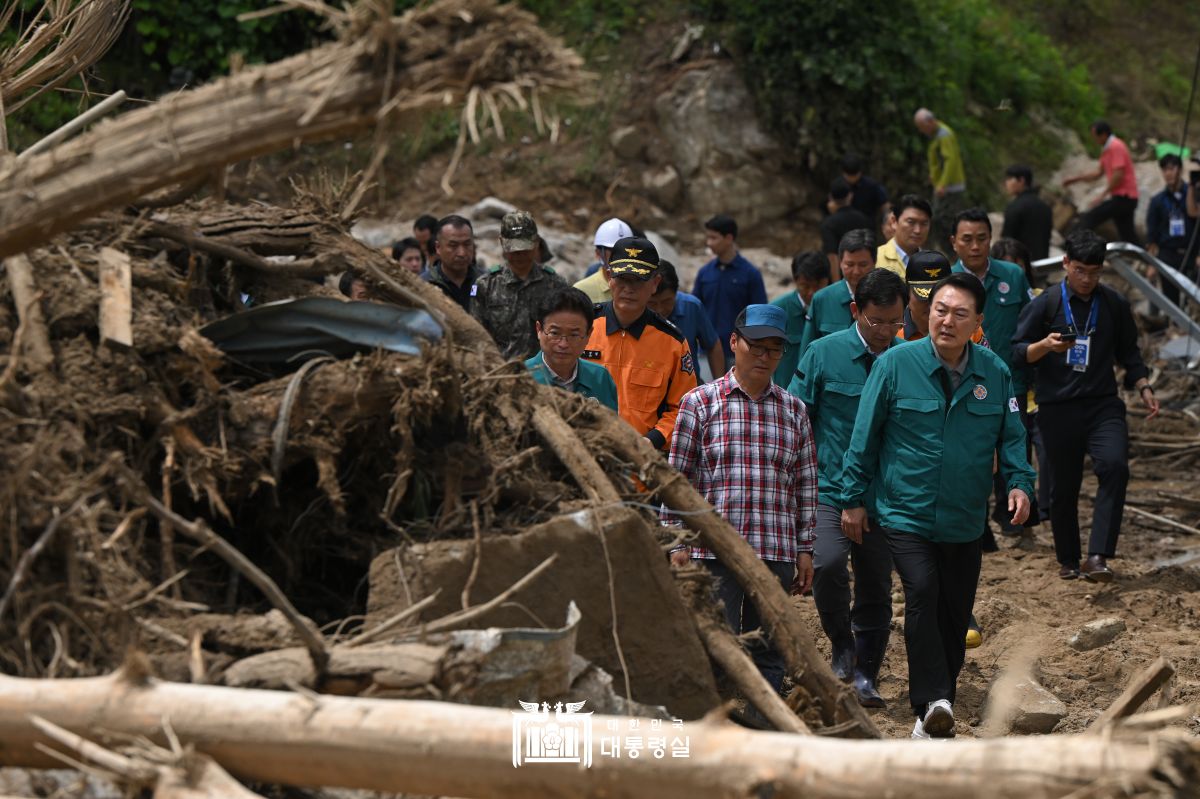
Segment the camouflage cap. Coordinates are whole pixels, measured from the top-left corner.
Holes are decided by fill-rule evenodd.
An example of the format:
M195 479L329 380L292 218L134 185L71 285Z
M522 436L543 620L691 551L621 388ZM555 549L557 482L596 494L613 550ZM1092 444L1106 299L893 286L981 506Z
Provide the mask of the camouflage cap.
M502 220L500 235L503 251L508 252L528 251L535 249L538 230L531 214L525 211L516 210L505 214Z

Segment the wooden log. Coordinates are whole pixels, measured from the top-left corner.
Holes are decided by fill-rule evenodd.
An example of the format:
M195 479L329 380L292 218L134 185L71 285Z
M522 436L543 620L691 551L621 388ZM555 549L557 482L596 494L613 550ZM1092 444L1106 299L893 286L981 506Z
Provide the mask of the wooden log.
M594 501L609 503L620 502L620 495L572 428L566 424L552 405L542 405L534 409L533 416L534 427L566 467L585 494Z
M1085 734L1099 734L1108 726L1118 720L1132 715L1161 687L1175 675L1175 669L1165 658L1160 657L1133 678L1125 690L1086 730Z
M122 252L105 246L99 252L99 280L101 295L99 311L99 333L102 342L111 342L130 348L133 344L132 323L132 268L129 256Z
M690 611L693 623L710 656L724 671L751 704L779 731L800 734L810 734L808 727L788 706L784 700L764 678L754 662L731 632L715 615L715 606L704 597L695 582L677 572L677 585Z
M989 797L1024 799L1064 797L1098 783L1138 788L1185 780L1197 765L1196 749L1186 741L1160 737L1153 741L1099 736L1056 736L955 741L936 746L902 741L850 741L747 730L722 723L688 723L676 735L688 737L688 757L605 757L600 746L609 721L626 730L628 718L592 716L591 769L572 763L514 765L514 715L510 711L436 702L349 698L171 683L110 677L69 680L31 680L0 676L0 765L46 768L57 764L36 747L47 742L30 721L32 714L76 733L142 736L162 742L165 723L176 736L243 780L301 786L338 786L393 793L508 799L538 795L694 799L699 796L761 796L829 799L871 795L954 799L977 794L984 783Z
M603 422L603 436L607 444L624 460L633 463L641 479L667 507L682 512L683 523L699 534L700 539L734 574L758 609L765 628L783 657L792 676L817 706L827 728L851 723L852 736L877 738L881 735L851 689L836 678L816 648L810 631L776 578L741 535L677 472L632 429L619 420Z
M453 648L448 644L436 645L414 642L394 644L383 644L353 648L343 646L332 648L323 680L319 680L307 651L302 647L290 647L247 657L232 664L225 671L223 681L225 685L241 688L290 689L297 685L310 689L339 695L384 694L390 691L421 688L434 683L450 665L447 661Z
M32 264L23 254L6 259L5 264L9 284L18 315L25 328L24 335L24 351L22 355L27 365L34 369L44 369L54 363L54 354L50 344L48 329L41 307L34 277Z
M0 173L0 258L20 253L100 211L124 205L151 191L211 174L215 168L308 142L381 125L388 114L408 113L503 86L562 88L579 83L583 61L538 27L534 16L511 5L485 0L439 0L394 19L358 20L362 27L342 40L269 65L248 68L194 90L174 93L164 100L104 121L78 137Z

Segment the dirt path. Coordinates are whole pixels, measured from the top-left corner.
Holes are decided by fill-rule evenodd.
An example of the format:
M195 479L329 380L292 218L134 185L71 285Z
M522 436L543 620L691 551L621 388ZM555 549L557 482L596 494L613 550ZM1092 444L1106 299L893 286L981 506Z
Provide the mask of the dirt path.
M1048 522L1036 530L1036 547L1028 551L1011 547L1011 539L1000 539L1001 552L985 554L975 612L985 632L983 646L967 652L967 661L959 680L956 708L958 736L980 736L989 693L1008 662L1032 657L1035 678L1065 704L1069 714L1054 728L1056 733L1081 731L1122 692L1131 676L1162 654L1176 667L1173 703L1200 701L1200 570L1190 566L1155 567L1155 562L1200 544L1200 539L1144 525L1127 511L1118 550L1120 557L1111 562L1118 579L1104 587L1081 580L1060 581ZM873 716L886 735L908 736L913 724L908 703L902 607L897 605L880 690L889 707ZM1076 652L1066 642L1083 624L1106 617L1119 617L1128 627L1115 640L1090 652ZM1161 490L1192 496L1196 493L1194 480L1139 480L1136 464L1129 497ZM799 601L814 630L820 629L811 597ZM1081 527L1090 525L1090 502L1081 502ZM1200 718L1193 716L1186 726L1192 733L1200 732ZM1095 493L1094 477L1085 480L1083 494ZM820 634L818 645L828 654L828 640ZM893 592L899 592L899 580L893 577Z

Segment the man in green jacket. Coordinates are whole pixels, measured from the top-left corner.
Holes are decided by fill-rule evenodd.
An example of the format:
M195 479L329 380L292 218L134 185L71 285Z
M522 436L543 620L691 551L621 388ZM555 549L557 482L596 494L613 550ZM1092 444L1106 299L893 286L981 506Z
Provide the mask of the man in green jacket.
M791 267L795 290L773 300L770 304L783 308L787 315L786 336L786 348L773 377L775 384L786 388L792 379L800 359L801 347L807 315L807 309L817 291L829 285L830 279L830 266L823 253L814 250L799 253L793 258Z
M910 702L916 716L913 738L953 737L956 680L965 658L965 639L982 563L980 540L992 484L993 455L997 455L1009 489L1007 505L1015 525L1026 520L1035 476L1025 457L1025 433L1008 369L997 355L969 341L979 324L987 296L980 281L968 275L953 274L939 282L931 294L930 336L890 349L876 363L864 387L840 485L843 532L853 541L869 533L867 502L873 491L871 514L884 529L905 594L905 637L910 679Z
M901 341L894 336L902 325L908 291L903 280L888 269L874 269L858 283L851 308L856 322L847 329L820 339L807 349L788 391L804 401L817 443L818 479L818 502L813 559L814 569L813 595L823 628L833 646L832 669L841 680L851 679L860 704L869 708L886 706L877 690L878 676L889 638L891 618L891 557L885 533L873 523L869 532L856 541L842 533L841 512L845 504L837 492L862 390L877 358ZM853 562L854 582L853 608L847 561Z
M581 290L571 287L562 287L546 298L537 310L536 331L542 351L523 362L537 382L594 398L617 413L618 403L615 381L603 366L580 358L593 327L594 307L589 297Z
M989 257L992 233L991 221L984 209L972 208L960 212L955 220L951 244L959 259L952 267L952 272L972 274L982 282L987 296L983 312L982 328L990 349L1001 358L1010 370L1023 424L1028 425L1026 409L1028 378L1026 365L1013 363L1013 342L1021 312L1032 301L1034 294L1023 269L1017 264ZM998 472L994 481L995 507L994 517L1005 535L1019 536L1023 529L1009 524L1004 508L1007 491Z
M839 256L842 279L815 293L809 306L799 354L801 358L809 345L820 337L847 329L853 323L850 307L857 284L868 272L875 268L876 249L872 230L860 229L845 234L839 244Z

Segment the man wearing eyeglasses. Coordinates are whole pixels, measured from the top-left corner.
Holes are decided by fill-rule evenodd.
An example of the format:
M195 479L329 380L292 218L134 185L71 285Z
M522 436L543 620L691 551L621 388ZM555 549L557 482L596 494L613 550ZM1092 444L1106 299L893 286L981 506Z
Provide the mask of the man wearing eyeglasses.
M916 717L913 738L953 737L957 677L965 659L965 640L981 567L981 539L992 482L992 462L996 455L1009 490L1007 507L1013 524L1022 524L1028 514L1035 476L1025 457L1025 433L1008 369L996 354L969 341L980 324L987 293L976 277L952 273L931 290L930 337L888 349L876 362L864 386L837 490L844 507L840 521L845 535L853 541L872 534L867 517L873 513L884 532L905 594L905 637L910 686L910 702Z
M889 636L891 619L891 557L885 534L873 522L868 533L851 539L841 529L842 502L837 491L863 387L877 359L899 340L895 334L902 327L907 291L904 281L889 270L875 269L859 281L851 307L854 323L847 329L819 339L805 352L788 390L805 403L817 445L819 492L813 561L814 567L813 595L823 628L832 645L832 667L836 676L845 681L851 680L861 705L868 707L886 706L876 687ZM853 562L854 580L853 608L847 562Z
M816 451L804 403L773 383L772 375L786 348L786 311L774 305L756 304L748 306L736 317L729 344L735 355L733 370L685 395L680 406L669 461L753 547L784 588L801 594L811 587L813 532L817 499ZM730 570L704 547L672 551L671 563L683 566L690 557L701 560L716 578L716 589L730 627L736 633L749 632L762 626L757 611ZM750 644L751 654L763 675L778 691L785 672L783 657L767 641ZM680 516L664 509L663 523L674 526L681 525Z
M1129 475L1126 406L1118 395L1114 366L1123 366L1125 389L1135 389L1152 419L1160 410L1138 344L1138 330L1127 298L1100 282L1106 254L1105 241L1093 232L1080 229L1066 238L1064 264L1066 276L1061 286L1048 288L1023 311L1013 344L1014 360L1035 367L1035 398L1052 477L1050 518L1061 579L1074 579L1082 576L1092 582L1110 582L1114 576L1106 561L1115 555ZM1098 482L1087 560L1083 564L1078 517L1078 502L1085 454L1090 457Z
M628 236L616 242L607 269L613 300L595 306L595 323L582 356L606 368L616 383L620 416L657 449L664 449L669 445L682 396L696 386L696 375L693 357L685 337L674 325L649 309L648 304L660 284L658 252L648 239Z
M593 398L614 411L619 411L616 385L607 370L602 366L580 359L593 327L594 306L589 297L580 289L564 287L551 294L542 304L538 311L536 330L542 352L526 360L525 365L537 382Z

